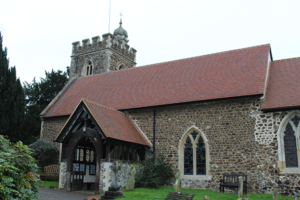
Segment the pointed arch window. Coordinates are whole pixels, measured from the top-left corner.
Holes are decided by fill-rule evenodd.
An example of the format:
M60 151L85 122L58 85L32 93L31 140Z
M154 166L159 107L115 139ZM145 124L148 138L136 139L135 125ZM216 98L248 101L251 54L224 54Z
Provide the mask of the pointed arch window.
M285 116L280 125L278 132L278 156L279 160L278 164L281 169L283 170L282 173L295 173L300 174L300 170L299 166L300 156L299 154L300 150L299 146L300 146L299 142L300 136L300 112L298 111L292 111L287 115Z
M206 150L204 141L200 134L195 131L193 131L186 139L184 147L184 175L206 175Z
M88 61L86 69L86 75L92 75L92 70L93 66L91 61Z
M299 118L298 116L294 116L289 123L287 123L284 134L284 149L285 153L286 167L298 167L297 148L296 142L295 131L297 131L297 127L299 123ZM294 129L293 127L294 125Z
M125 69L124 65L123 64L119 66L119 70L121 70Z

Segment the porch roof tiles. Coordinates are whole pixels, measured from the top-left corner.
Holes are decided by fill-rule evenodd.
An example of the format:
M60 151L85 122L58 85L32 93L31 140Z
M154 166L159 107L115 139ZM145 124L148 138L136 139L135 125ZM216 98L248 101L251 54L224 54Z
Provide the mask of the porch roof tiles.
M101 128L104 133L106 137L115 139L128 142L140 144L142 145L151 146L150 142L148 140L144 134L139 130L131 119L125 114L114 109L103 106L91 101L84 99L82 100L95 120Z

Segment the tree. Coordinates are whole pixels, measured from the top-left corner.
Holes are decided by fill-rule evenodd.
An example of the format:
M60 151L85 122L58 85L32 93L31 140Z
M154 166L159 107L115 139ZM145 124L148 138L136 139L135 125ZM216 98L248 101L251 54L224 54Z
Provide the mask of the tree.
M59 152L58 147L48 141L43 139L40 139L35 142L27 146L33 150L33 154L32 155L37 161L38 166L42 169L46 166L50 165L54 163L58 163Z
M18 141L22 136L22 131L24 115L25 98L23 89L20 82L19 78L16 78L16 68L14 67L9 68L9 61L7 58L7 49L2 46L3 39L0 31L0 133L9 137L12 142Z
M39 138L41 123L40 117L39 115L43 110L61 90L65 85L68 81L68 77L67 73L60 70L54 71L53 68L51 72L45 71L45 78L40 78L40 82L37 82L35 77L31 83L25 82L24 85L24 89L26 98L25 117L24 121L25 121L26 126L24 129L24 134L27 137L22 141L26 144L29 144L37 140L38 136Z
M31 153L30 149L20 141L16 143L11 143L0 134L0 199L22 199L29 200L38 198L38 188L37 177L38 169L35 159L30 155Z

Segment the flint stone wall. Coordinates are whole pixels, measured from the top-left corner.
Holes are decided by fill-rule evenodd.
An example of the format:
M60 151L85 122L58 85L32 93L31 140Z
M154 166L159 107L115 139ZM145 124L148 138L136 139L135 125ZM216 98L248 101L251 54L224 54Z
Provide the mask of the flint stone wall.
M108 191L108 188L111 186L113 174L112 167L113 163L109 162L103 162L102 164L101 162L100 177L100 182L99 184L100 194L104 194L105 191ZM133 168L133 166L135 167L136 171L135 177L139 176L144 166L132 164L120 164L121 168L122 169L118 171L118 185L120 188L120 190L124 190L127 183L128 179L130 176L130 172Z
M261 102L260 97L246 97L241 98L204 102L176 105L165 106L156 108L156 151L163 154L166 162L171 164L175 173L177 171L179 159L178 154L179 146L181 138L188 128L194 125L200 129L206 136L208 140L210 154L209 175L212 176L210 180L203 180L181 179L182 186L188 188L204 188L219 191L219 182L223 174L248 174L248 191L259 193L272 193L272 187L278 183L280 193L286 195L293 195L294 188L299 188L300 181L296 183L291 178L299 175L283 175L279 176L279 170L277 167L278 155L277 136L276 134L281 121L287 112L262 113L260 110ZM153 140L153 108L147 108L126 111L152 142ZM227 192L236 192L231 190L227 190ZM285 181L278 181L280 179Z
M66 180L67 164L66 162L62 162L60 163L60 167L59 182L59 187L60 189L64 189L65 188Z
M42 122L41 132L40 137L42 139L44 139L50 142L58 147L59 150L60 148L60 144L52 141L56 140L55 139L57 135L64 125L68 118L68 116L64 116L62 117L44 118Z

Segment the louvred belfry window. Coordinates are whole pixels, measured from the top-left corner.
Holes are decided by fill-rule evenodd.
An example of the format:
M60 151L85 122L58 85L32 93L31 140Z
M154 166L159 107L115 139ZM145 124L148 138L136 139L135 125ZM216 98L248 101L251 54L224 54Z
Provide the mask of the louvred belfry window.
M203 139L200 135L198 138L198 132L194 131L187 137L186 142L184 148L184 175L206 175L206 153L205 144Z

